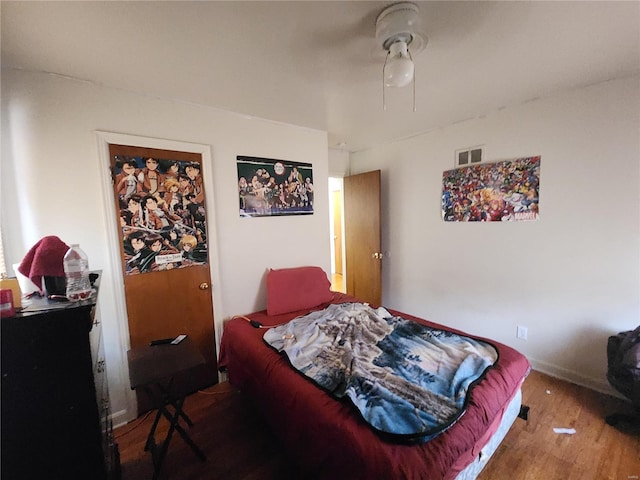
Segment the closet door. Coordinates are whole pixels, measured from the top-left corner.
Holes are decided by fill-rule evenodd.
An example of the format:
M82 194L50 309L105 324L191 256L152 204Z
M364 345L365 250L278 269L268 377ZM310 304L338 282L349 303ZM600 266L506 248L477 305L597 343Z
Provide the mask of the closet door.
M192 391L217 382L213 308L209 260L204 186L202 180L202 157L197 153L172 151L141 147L110 144L109 148L114 190L114 203L120 222L119 234L127 312L131 348L148 344L151 340L187 334L198 347L207 361L206 365L193 374L189 382L177 387ZM148 401L143 393L138 393L138 413L149 410Z

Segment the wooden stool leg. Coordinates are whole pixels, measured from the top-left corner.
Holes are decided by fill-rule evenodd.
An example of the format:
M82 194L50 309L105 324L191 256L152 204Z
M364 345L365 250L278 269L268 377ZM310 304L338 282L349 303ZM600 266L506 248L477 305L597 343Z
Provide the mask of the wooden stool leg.
M206 456L192 440L184 429L179 423L180 417L184 417L183 407L184 399L183 398L171 403L175 410L172 416L164 407L162 412L169 421L170 423L170 433L175 429L200 460L206 461Z
M171 399L166 388L158 384L157 387L161 394L155 396L158 400L157 413L147 439L145 446L145 451L151 450L154 469L153 476L153 480L157 480L167 453L174 431L177 431L184 441L201 461L206 461L206 456L193 441L185 430L180 424L180 418L183 418L191 427L193 424L183 409L185 398ZM164 440L160 444L156 444L155 435L159 420L163 415L168 421L170 426L167 434ZM154 390L148 386L145 386L145 390L150 396L154 397ZM173 406L173 413L168 409Z
M193 426L194 425L190 418L186 414L182 408L182 407L178 408L177 401L172 399L168 388L162 385L158 385L158 387L162 393L165 400L165 404L171 404L174 408L180 412L180 416L186 421L189 426Z

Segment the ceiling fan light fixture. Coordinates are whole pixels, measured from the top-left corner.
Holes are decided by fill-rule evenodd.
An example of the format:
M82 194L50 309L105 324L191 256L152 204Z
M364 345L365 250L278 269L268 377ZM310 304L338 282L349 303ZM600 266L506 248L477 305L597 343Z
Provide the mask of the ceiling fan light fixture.
M415 112L415 67L412 55L418 55L426 46L428 39L423 29L418 7L415 3L408 2L400 2L388 6L377 16L375 36L377 41L387 53L383 69L383 109L386 110L385 87L403 87L413 83L413 108Z
M383 70L384 84L387 87L403 87L409 84L413 80L414 74L414 64L410 56L407 43L404 41L398 41L390 45L388 56Z

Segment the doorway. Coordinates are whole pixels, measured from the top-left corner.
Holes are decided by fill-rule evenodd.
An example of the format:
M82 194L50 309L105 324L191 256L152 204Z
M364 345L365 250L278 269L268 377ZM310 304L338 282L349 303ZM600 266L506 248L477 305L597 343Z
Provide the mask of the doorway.
M331 290L339 292L346 293L344 243L344 227L343 178L329 177L330 229L331 261Z
M354 296L363 301L380 306L382 299L382 260L384 256L381 250L381 171L377 170L339 178L329 177L330 229L331 263L331 289Z
M345 229L344 233L345 280L346 293L372 305L380 305L382 300L382 259L384 255L381 250L381 170L367 172L348 176L343 178L343 213Z

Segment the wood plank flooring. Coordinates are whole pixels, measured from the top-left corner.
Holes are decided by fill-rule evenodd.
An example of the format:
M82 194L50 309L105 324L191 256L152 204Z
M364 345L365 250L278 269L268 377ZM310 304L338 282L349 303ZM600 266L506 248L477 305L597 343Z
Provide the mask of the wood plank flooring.
M342 274L335 273L331 275L331 290L334 291L339 292L346 293L346 291L344 283L344 278Z
M603 417L617 411L631 412L631 406L627 402L533 371L523 385L523 403L530 406L529 421L517 419L503 442L480 475L479 480L577 480L602 479L623 480L640 479L640 434L629 429L616 429L606 424ZM160 478L179 480L279 480L309 478L296 470L295 462L283 453L279 442L260 417L259 406L255 406L230 384L222 383L187 397L184 409L196 425L188 429L191 436L208 457L206 462L200 462L179 436L174 436ZM115 430L121 454L122 480L150 479L152 475L151 455L142 449L155 414L150 414ZM553 433L556 428L575 428L575 435ZM160 421L159 434L166 432L166 421Z

